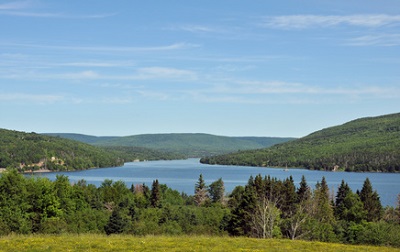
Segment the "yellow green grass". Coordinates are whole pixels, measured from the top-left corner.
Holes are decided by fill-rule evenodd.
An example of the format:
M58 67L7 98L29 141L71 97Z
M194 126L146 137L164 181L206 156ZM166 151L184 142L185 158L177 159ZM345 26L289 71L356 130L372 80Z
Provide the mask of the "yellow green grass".
M240 237L239 238L225 237L185 236L150 236L140 237L125 235L106 236L102 235L86 234L82 235L33 235L29 236L15 235L0 237L0 251L322 251L326 252L349 251L367 251L371 252L394 251L400 251L400 249L387 247L361 246L346 245L330 243L269 239L265 240Z

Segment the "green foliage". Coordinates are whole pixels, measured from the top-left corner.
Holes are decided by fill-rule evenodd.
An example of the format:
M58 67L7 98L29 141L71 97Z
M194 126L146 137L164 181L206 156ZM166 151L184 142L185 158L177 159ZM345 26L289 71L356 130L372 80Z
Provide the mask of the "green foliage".
M219 179L213 182L209 185L208 190L210 197L211 201L215 203L223 203L225 191L224 183L221 177Z
M12 168L0 176L0 235L6 236L12 233L19 234L72 234L95 233L113 235L117 234L152 235L174 235L245 236L257 238L284 238L320 241L338 241L351 244L368 244L400 247L400 224L397 217L398 209L386 208L384 218L379 221L368 221L363 202L357 194L345 189L347 184L343 182L335 201L329 198L329 188L324 178L317 185L313 192L308 186L304 177L296 191L292 177L282 180L265 176L250 177L246 186L238 186L232 192L227 204L214 203L221 193L223 182L221 178L207 187L201 174L196 185L197 191L207 192L207 188L214 187L211 200L206 198L201 204L195 204L196 196L188 196L159 183L155 179L151 189L144 185L133 185L129 188L121 181L105 180L98 188L81 180L72 186L67 176L58 176L55 181L39 177L25 177ZM363 192L372 192L372 186L367 181ZM340 209L335 215L333 209Z
M265 149L244 151L231 154L227 154L213 157L202 158L200 162L211 164L240 165L256 166L299 167L315 170L333 170L335 169L349 171L370 171L399 172L400 170L400 129L400 113L377 117L358 119L342 125L321 130L313 133L305 137L292 141L276 145Z
M157 208L161 206L160 202L161 200L160 189L161 191L160 186L158 181L157 179L153 181L152 186L151 192L151 196L150 200L151 206Z
M367 177L363 185L362 190L361 190L359 195L362 202L364 206L364 210L366 211L367 216L366 216L368 221L375 221L379 220L382 216L383 210L378 193L375 191L373 191L372 186L370 181Z
M205 202L209 197L207 190L207 188L202 174L200 174L199 177L197 184L196 182L194 193L195 191L194 200L197 206L200 206L204 204Z
M37 170L39 168L43 169L63 171L64 170L79 170L97 167L109 167L123 165L123 160L114 153L105 151L96 147L76 141L41 135L34 133L27 133L0 129L0 167L4 168L11 167L17 168L21 171Z

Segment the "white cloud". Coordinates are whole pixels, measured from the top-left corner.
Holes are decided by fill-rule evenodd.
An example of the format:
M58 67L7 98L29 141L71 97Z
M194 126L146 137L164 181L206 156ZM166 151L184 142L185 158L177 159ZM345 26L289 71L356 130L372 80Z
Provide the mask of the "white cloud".
M0 101L13 102L35 103L44 104L49 104L57 102L64 100L64 97L59 95L55 95L37 94L17 93L0 93Z
M74 73L70 73L60 74L48 75L47 77L50 78L70 79L92 79L96 79L103 78L98 73L94 71L88 70L89 71L85 71ZM42 76L46 78L46 76L47 75L44 75Z
M31 2L29 1L14 1L12 2L0 4L0 10L14 10L23 9L27 8L31 6Z
M117 13L90 14L76 15L77 14L54 13L35 11L31 11L35 6L32 1L15 1L13 2L0 4L0 15L5 15L21 17L49 18L53 18L76 19L94 19L111 17L116 15Z
M178 79L193 80L197 79L197 77L196 73L192 71L174 68L158 67L149 67L145 68L139 68L137 72L138 73L137 78L140 79Z
M266 17L261 25L266 27L280 29L305 29L317 27L321 27L323 28L336 26L341 25L358 26L372 28L376 28L389 25L398 24L400 23L400 15L393 15L380 14L376 15L342 15L344 16L336 15L298 15L276 16Z
M400 89L396 87L374 86L354 86L344 87L336 86L330 87L318 86L314 86L301 83L286 82L280 81L252 81L244 80L240 81L230 80L221 80L208 88L189 91L185 93L189 99L195 100L201 102L235 103L240 104L321 104L342 102L347 103L356 102L364 100L377 99L396 99L400 98Z
M73 19L98 19L105 18L113 16L115 16L117 13L94 14L76 15L73 14L55 13L35 12L23 11L0 11L0 14L5 15L14 16L25 17L46 18L52 18Z
M130 67L136 65L132 62L128 61L92 61L84 61L80 62L73 62L57 64L53 64L56 66L63 66L82 67Z
M139 47L131 46L72 46L52 45L34 44L12 43L2 43L3 46L21 47L30 48L39 48L51 50L60 50L83 51L116 52L124 53L133 52L150 52L165 51L178 50L196 47L198 47L198 45L186 43L176 43L168 45L154 46Z
M201 25L182 25L174 28L176 29L186 31L194 33L204 33L217 32L221 32L221 30L213 27Z
M375 35L367 35L354 38L348 40L346 44L346 45L357 46L399 46L400 44L400 34L379 34Z

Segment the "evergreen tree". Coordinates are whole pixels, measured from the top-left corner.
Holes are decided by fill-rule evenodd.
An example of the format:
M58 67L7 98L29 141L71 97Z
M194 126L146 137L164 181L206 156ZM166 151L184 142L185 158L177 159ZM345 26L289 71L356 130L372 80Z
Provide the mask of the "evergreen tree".
M359 223L366 218L366 212L363 207L363 204L358 195L350 190L347 194L342 203L342 210L340 213L339 218L344 221L349 222Z
M104 228L107 235L114 234L119 234L123 232L126 225L126 223L122 217L119 209L117 208L115 208L112 212L112 213L105 227Z
M157 179L153 181L152 186L151 192L150 203L152 207L157 208L161 206L160 201L161 201L160 186L158 180L159 179Z
M209 187L208 191L212 202L217 203L217 202L222 203L224 203L223 202L225 191L224 183L221 177L219 179L210 184Z
M366 217L367 221L375 221L380 220L382 216L383 210L378 193L375 191L373 191L372 185L369 179L367 177L363 185L362 189L359 194L360 198L364 205L364 209L367 213Z
M292 176L291 176L285 180L283 184L282 201L280 209L281 209L283 218L287 218L294 214L296 208L295 204L297 201L296 186L295 188L294 182Z
M323 177L321 183L317 182L316 189L314 192L314 201L313 199L314 204L313 215L314 222L313 226L314 226L312 231L311 238L314 239L327 242L335 240L335 235L333 231L334 218L333 209L331 204L331 200L329 198L329 189L325 177Z
M333 209L329 197L329 190L325 177L322 177L322 179L321 183L317 183L314 197L314 200L316 204L316 214L315 216L317 220L321 222L332 223L334 219L333 213Z
M340 186L339 186L335 201L335 211L334 211L336 218L341 219L343 218L343 213L345 210L345 208L344 201L346 197L351 191L351 190L347 183L346 184L344 180L343 179Z
M265 181L262 177L261 174L259 174L255 177L254 182L255 191L259 197L263 197L266 194L265 189Z
M306 201L311 198L311 190L307 183L304 175L302 175L301 182L300 181L300 186L297 191L297 202L299 203L305 201Z
M201 206L208 198L207 189L203 177L201 173L199 176L199 179L195 186L195 192L194 199L197 206Z
M237 207L233 209L232 213L232 217L229 222L228 228L228 232L232 235L236 236L241 235L251 236L253 227L251 222L252 216L256 211L257 197L252 177L251 176L246 186L245 186L242 197L240 198L240 202Z

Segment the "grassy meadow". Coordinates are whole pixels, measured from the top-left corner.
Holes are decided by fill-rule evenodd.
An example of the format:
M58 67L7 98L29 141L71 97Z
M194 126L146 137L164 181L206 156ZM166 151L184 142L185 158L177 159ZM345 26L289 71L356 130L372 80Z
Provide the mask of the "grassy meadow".
M400 249L394 248L384 247L345 245L341 244L303 241L295 241L284 239L258 239L239 237L238 238L226 237L188 236L147 236L143 237L124 235L116 235L110 236L91 234L85 234L83 235L15 235L5 236L0 238L0 251L322 251L327 252L332 251L367 251L371 252L396 251L400 251Z

